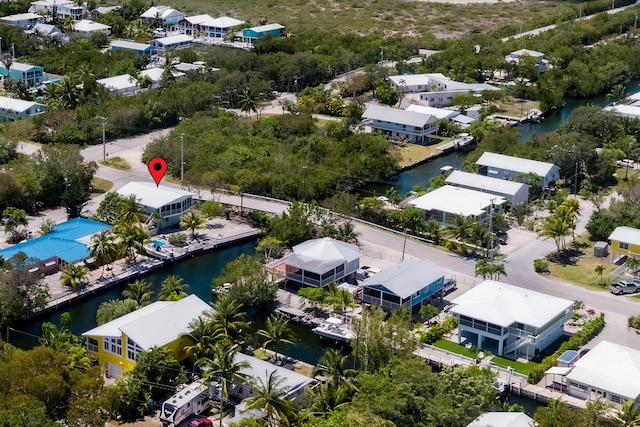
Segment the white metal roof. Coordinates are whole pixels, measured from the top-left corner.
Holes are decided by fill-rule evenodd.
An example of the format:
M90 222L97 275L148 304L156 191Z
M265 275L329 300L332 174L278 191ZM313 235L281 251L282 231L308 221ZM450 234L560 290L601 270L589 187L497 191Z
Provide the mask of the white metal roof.
M248 29L259 33L276 30L280 29L284 29L284 26L280 24L275 23L269 24L253 27Z
M546 54L540 52L527 49L521 49L510 53L510 56L519 57L526 55L537 58L544 57L545 55Z
M143 50L143 51L150 48L152 46L149 44L140 43L124 40L116 40L111 43L111 46L119 47L127 49L138 50Z
M73 30L76 31L88 32L97 31L101 31L106 30L111 28L110 26L106 25L90 20L83 20L77 21L73 26Z
M137 202L141 205L156 209L168 204L173 203L186 197L192 197L196 194L181 189L167 186L156 186L155 183L147 182L130 182L116 191L123 196L135 195Z
M13 22L25 20L38 19L42 19L44 18L40 15L36 13L19 13L21 14L16 14L2 17L1 19L9 22Z
M382 286L403 299L408 297L428 285L444 277L445 271L429 260L425 259L418 259L414 260L406 261L386 269L379 273L363 281L362 285L366 287L378 286Z
M146 69L140 72L140 75L147 76L154 82L160 81L164 72L164 68L154 67L152 68ZM180 77L184 77L185 73L178 71L172 71L172 75L177 78Z
M640 116L640 106L623 104L615 104L617 105L608 106L603 109L609 111L626 116L636 118Z
M156 17L161 19L165 19L169 17L185 15L184 13L170 7L166 6L152 6L140 15L140 16L144 18L155 19Z
M494 167L508 170L525 174L528 173L534 173L539 176L546 177L552 170L558 168L554 164L550 163L515 157L506 155L489 152L484 152L476 163L482 166Z
M357 245L327 237L309 240L293 247L293 250L296 255L317 259L328 260L345 260L348 262L361 258L361 251Z
M0 109L5 110L11 110L17 112L23 112L35 105L39 105L45 108L45 105L35 102L18 99L8 97L0 96Z
M398 75L390 76L387 78L397 86L417 86L422 85L426 86L430 84L430 80L435 77L446 79L448 78L440 73L431 73L427 74L418 74ZM425 92L429 90L429 88L425 88Z
M11 70L17 70L25 72L30 71L34 69L42 69L42 67L35 65L17 62L13 62L11 66L10 67ZM4 64L0 63L0 68L6 70L6 68Z
M476 174L455 170L446 178L445 183L469 186L476 188L481 191L497 192L501 194L511 195L511 196L515 195L527 185L525 184Z
M499 206L507 201L504 197L482 192L449 185L446 185L428 193L409 202L412 205L424 210L436 210L464 216L480 215L486 211L492 203Z
M612 232L608 239L608 240L613 241L613 240L618 241L625 243L640 245L640 229L629 227L623 226L619 226Z
M469 424L466 427L533 427L539 425L534 420L524 413L518 412L488 412L481 415Z
M516 322L538 328L543 326L559 314L570 308L573 302L568 300L496 281L486 280L452 301L454 307L450 310L454 313L489 322L503 327L507 327Z
M545 371L545 374L556 375L563 375L563 376L570 372L572 369L572 367L561 367L555 366L550 368Z
M433 116L428 114L424 114L412 111L403 110L374 104L369 106L362 116L363 119L368 119L417 127L423 127L429 123L437 121L437 119Z
M210 15L206 14L200 14L202 15L188 16L182 18L192 24L201 24L214 19Z
M457 116L461 113L446 109L426 106L422 105L412 104L406 108L407 111L411 111L434 116L438 119L453 119L453 117Z
M313 379L289 369L284 368L242 353L237 353L234 359L235 363L246 361L250 366L241 370L241 373L245 374L254 379L259 380L266 384L269 376L274 370L281 381L280 385L289 395L311 383Z
M576 381L626 398L637 399L640 395L640 350L623 346L606 341L602 341L574 364L573 369L567 376L568 381Z
M230 28L238 26L243 24L245 22L240 20L226 16L222 16L207 22L203 24L208 27L223 28Z
M169 45L186 42L191 42L193 41L193 37L188 35L174 35L176 36L171 36L167 37L154 39L155 40L153 41L165 46Z
M111 90L121 90L135 87L139 84L136 78L128 74L116 76L97 80L96 83L100 84Z
M176 302L160 301L156 302L84 333L83 336L119 337L123 334L130 338L144 350L148 350L152 347L165 345L173 341L191 330L190 323L205 312L211 310L211 306L195 295L191 295Z

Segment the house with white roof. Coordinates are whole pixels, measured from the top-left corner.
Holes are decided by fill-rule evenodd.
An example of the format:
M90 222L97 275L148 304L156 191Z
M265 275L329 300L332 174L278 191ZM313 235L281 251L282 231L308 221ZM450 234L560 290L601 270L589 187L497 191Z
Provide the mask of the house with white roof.
M418 259L403 262L365 279L362 283L362 300L367 303L379 306L386 310L394 310L405 308L411 311L420 307L435 297L439 297L444 287L444 281L445 271L429 260L425 259Z
M359 260L362 255L360 249L357 245L327 237L309 240L293 247L293 254L289 255L278 261L274 268L283 271L287 280L299 283L304 286L323 287L333 282L337 282L354 274L359 269Z
M122 8L120 7L122 6L112 6L108 7L100 7L93 9L89 12L91 19L95 19L102 15L112 12L114 12Z
M111 51L123 50L127 50L132 51L137 54L151 54L153 47L149 44L143 43L139 43L126 40L114 40L111 44Z
M451 101L454 95L465 94L472 93L479 97L481 92L485 90L500 90L497 87L483 83L466 83L454 81L440 73L429 73L427 74L403 75L388 76L388 80L391 85L397 89L405 93L420 93L420 103L432 107L445 107L451 105Z
M152 39L150 43L153 48L153 52L158 55L161 56L168 52L173 50L177 50L187 48L193 46L194 37L187 35L176 35L174 36Z
M86 11L84 4L78 6L78 2L70 0L40 0L32 2L28 12L35 13L43 15L48 22L50 21L63 20L69 18L71 18L78 21L83 19L84 14Z
M465 217L469 217L478 222L487 222L490 211L497 212L502 212L507 200L504 197L465 188L457 187L450 185L445 185L408 202L411 205L425 211L425 220L436 220L443 225L451 224L455 222L456 216L460 215Z
M541 178L541 185L543 189L551 183L559 179L559 167L551 163L538 161L489 152L484 152L476 163L478 166L478 174L501 179L508 179L531 173L536 175Z
M154 68L149 68L142 71L140 73L141 76L147 76L151 81L151 89L159 87L165 70L162 68L156 67L152 67ZM184 78L186 74L182 72L178 71L172 71L173 77L177 80Z
M523 358L529 359L533 357L564 334L564 323L572 317L572 301L492 280L486 280L452 301L453 306L451 312L458 322L457 342L461 344L468 343L479 349L487 351L497 355L514 359Z
M125 96L131 96L137 93L142 90L136 78L128 74L123 75L115 76L96 80L96 83L101 85L112 91Z
M178 31L182 34L198 37L213 38L226 38L232 30L244 24L244 21L225 16L214 18L205 14L188 17L186 17L178 22L177 27Z
M621 257L627 257L640 258L640 230L635 228L624 226L618 226L611 234L608 238L609 244L609 252L611 255L610 261L613 262Z
M12 121L17 119L31 117L36 115L43 114L46 110L46 105L40 103L13 98L2 96L0 96L0 121L6 122L7 121Z
M448 109L432 107L418 104L411 104L405 110L431 115L437 118L438 120L445 119L453 122L462 129L466 129L475 119L460 113L460 112Z
M599 400L619 406L627 400L633 401L636 406L640 404L640 350L605 341L602 341L577 361L571 370L566 376L569 394L580 399L591 400Z
M528 200L529 190L528 185L521 183L466 172L458 170L454 170L445 180L446 184L454 186L487 193L503 197L506 199L508 205L512 206L521 203L526 203Z
M25 30L30 30L37 24L45 21L42 15L35 13L21 13L2 17L1 20L10 25L19 27Z
M127 371L133 369L136 363L137 355L154 347L164 347L172 351L175 358L179 361L185 358L185 354L181 351L188 341L182 336L192 331L190 324L206 312L211 310L211 306L193 294L178 301L158 301L104 324L82 333L86 340L86 346L89 353L96 358L104 374L112 378L119 378Z
M156 186L155 183L147 182L130 182L116 191L123 197L134 195L136 199L136 205L143 209L150 215L156 213L161 214L163 218L159 225L159 229L170 227L174 225L179 224L181 216L192 208L194 193L189 192L176 188L163 185Z
M429 135L436 135L439 129L439 122L435 116L378 105L373 104L369 106L362 116L363 124L380 133L394 139L404 139L411 143L420 144L424 144L430 141Z
M25 31L25 34L32 34L41 37L49 37L59 41L64 42L68 41L68 37L58 28L54 25L50 24L38 23L30 30Z
M44 71L43 67L19 62L13 62L10 67L8 73L4 63L0 63L0 77L6 78L8 74L11 79L17 79L22 81L29 87L35 87L41 84L44 80Z
M72 38L89 39L93 33L103 33L108 36L111 34L111 26L103 24L89 20L84 20L84 19L77 22L73 25Z
M548 60L544 59L545 54L543 53L527 49L522 49L512 52L505 57L506 62L519 64L523 58L532 58L535 62L537 66L539 72L545 72L549 68L549 64Z
M152 6L140 15L142 22L153 27L161 27L169 30L173 30L178 22L184 18L186 14L168 6Z
M482 414L466 426L469 427L534 427L538 425L533 419L524 413L520 412L488 412Z
M273 23L250 28L246 28L242 30L242 36L243 42L252 45L257 40L267 35L270 35L274 37L278 37L281 36L285 27L282 25L277 23Z

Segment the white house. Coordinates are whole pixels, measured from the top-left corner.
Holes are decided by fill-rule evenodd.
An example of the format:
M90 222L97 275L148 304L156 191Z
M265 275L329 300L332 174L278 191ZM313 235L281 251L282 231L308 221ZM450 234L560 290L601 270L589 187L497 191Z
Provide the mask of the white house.
M142 22L153 27L161 27L167 29L173 30L179 21L183 19L186 15L186 14L168 6L152 6L140 15Z
M91 20L80 20L74 24L73 28L72 37L75 38L81 38L85 39L90 38L92 34L97 33L103 33L108 36L111 34L111 27Z
M123 197L134 195L136 199L136 204L143 209L150 215L156 213L162 214L163 219L159 226L160 230L178 224L182 215L190 210L193 204L193 199L194 193L189 192L176 188L162 185L158 186L150 182L130 182L116 191Z
M287 280L298 282L305 286L323 287L333 282L339 281L353 274L358 270L361 251L357 245L326 237L309 240L293 247L293 253L280 260L278 268L284 269Z
M451 105L451 101L454 95L473 93L478 96L484 90L500 90L497 87L483 83L466 83L454 81L440 73L430 73L428 74L402 75L390 76L388 78L391 85L403 92L408 93L420 93L420 102L431 107L445 107Z
M532 58L535 62L537 66L539 72L543 72L547 70L549 66L548 60L544 59L545 54L540 52L535 51L526 49L521 49L516 51L512 52L505 57L505 61L513 63L519 64L520 60L527 57Z
M531 417L521 412L488 412L482 414L466 426L468 427L534 427L538 425Z
M46 110L46 105L35 102L1 96L0 97L0 121L6 122L7 121L11 121L22 118L30 117L44 113Z
M364 280L362 284L362 300L367 303L377 305L386 310L394 310L405 308L410 311L421 306L429 301L431 297L440 296L439 292L444 288L444 281L445 271L432 262L426 259L418 259L406 261L386 269Z
M497 355L514 359L521 358L530 359L564 334L564 322L572 317L572 301L548 295L496 281L486 280L452 301L453 307L451 312L458 322L458 343L470 343L475 347Z
M478 174L503 179L514 178L521 175L532 173L540 177L542 188L547 187L550 183L559 179L559 167L551 163L544 162L521 158L500 154L485 152L481 156L476 163L478 166Z
M520 203L524 203L528 201L528 196L529 192L528 185L521 183L491 177L455 170L444 180L448 184L454 186L487 193L506 198L508 204L512 206Z
M435 135L439 129L439 123L435 116L378 105L370 105L362 116L364 124L370 127L372 131L377 131L392 138L405 139L410 143L421 144L425 144L430 140L429 135Z
M152 84L151 89L159 87L164 72L164 68L154 67L153 68L149 68L142 71L140 73L141 76L146 76L150 78ZM186 74L182 72L178 71L172 71L173 77L177 80L184 78Z
M640 405L640 350L623 346L606 341L602 341L587 353L574 363L572 370L566 375L569 395L587 400L602 400L606 403L620 405L627 400L633 401L635 405Z
M439 120L446 119L453 122L462 129L468 128L475 119L460 113L460 112L448 109L433 107L417 104L411 104L405 109L408 111L412 111L424 114L428 114L434 116Z
M40 0L32 2L28 12L41 14L49 21L62 20L67 18L71 18L78 21L83 19L86 9L84 5L78 5L77 1L65 0Z
M244 24L244 21L225 16L214 18L208 15L204 14L184 18L178 22L177 27L181 34L210 38L226 38L232 30Z
M25 31L25 34L33 34L42 37L49 37L56 40L63 42L68 41L68 37L58 28L56 26L51 24L38 23L30 30Z
M95 19L102 15L119 10L122 6L111 6L109 7L100 7L93 9L89 12L91 19Z
M142 90L136 78L128 74L127 74L101 79L96 80L96 83L101 85L112 91L125 96L131 96L137 93Z
M32 29L35 25L39 23L44 22L44 18L40 14L34 13L21 13L2 17L0 19L10 25L20 27L24 30L28 30Z
M154 39L149 42L153 48L155 54L159 55L163 55L169 51L187 48L193 46L193 37L188 35L176 35L172 36Z
M436 220L444 225L454 223L457 215L471 218L476 221L483 222L487 221L491 208L495 212L502 212L506 199L501 196L449 185L445 185L427 193L413 200L409 201L409 204L425 211L425 220Z

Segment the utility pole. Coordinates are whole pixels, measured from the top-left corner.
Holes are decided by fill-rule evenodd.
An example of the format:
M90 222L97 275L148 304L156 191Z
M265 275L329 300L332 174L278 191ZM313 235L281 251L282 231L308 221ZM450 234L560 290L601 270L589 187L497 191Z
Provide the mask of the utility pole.
M180 134L181 146L181 181L183 181L184 177L184 133L182 133Z
M577 198L577 185L578 179L577 181L578 175L578 162L576 162L575 172L574 181L574 190L575 198Z
M96 117L102 121L101 126L102 124L102 133L103 153L103 163L107 164L106 163L106 134L105 130L107 121L107 118L102 116L100 116Z
M611 7L612 10L615 9L615 0L612 0L612 9Z
M492 223L493 203L494 205L495 198L492 198L489 210L489 234L487 254L490 260L490 263L493 263L493 250L492 252L493 244Z
M582 3L580 3L579 6L579 19L581 19L582 15Z

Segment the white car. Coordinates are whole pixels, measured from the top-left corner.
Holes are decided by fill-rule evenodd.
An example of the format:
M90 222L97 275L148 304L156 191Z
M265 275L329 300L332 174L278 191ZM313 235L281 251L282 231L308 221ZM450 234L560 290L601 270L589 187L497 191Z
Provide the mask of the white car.
M619 160L617 161L617 165L620 167L626 167L633 168L634 166L634 161L630 159L622 159L624 160Z

